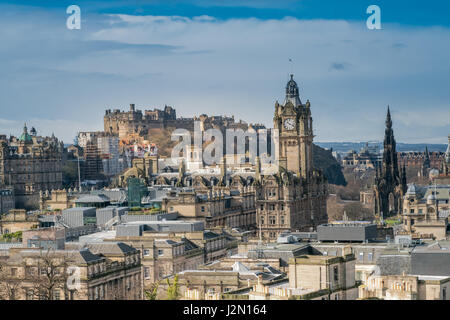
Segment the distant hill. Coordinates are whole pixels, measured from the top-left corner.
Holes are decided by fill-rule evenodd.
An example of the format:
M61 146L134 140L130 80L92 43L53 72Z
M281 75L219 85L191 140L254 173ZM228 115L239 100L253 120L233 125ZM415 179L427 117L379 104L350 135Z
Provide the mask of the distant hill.
M323 148L314 144L313 145L313 155L314 167L323 171L325 176L327 177L329 183L332 184L345 186L348 185L342 172L342 167L333 156L330 150L326 150Z
M327 149L331 149L339 153L346 153L352 150L359 151L365 146L366 142L316 142L317 145L323 148ZM447 148L447 144L411 144L398 142L396 146L397 147L397 151L401 152L412 151L421 152L425 151L426 146L430 152L445 152ZM383 142L369 142L369 146L376 146L379 150L383 151Z

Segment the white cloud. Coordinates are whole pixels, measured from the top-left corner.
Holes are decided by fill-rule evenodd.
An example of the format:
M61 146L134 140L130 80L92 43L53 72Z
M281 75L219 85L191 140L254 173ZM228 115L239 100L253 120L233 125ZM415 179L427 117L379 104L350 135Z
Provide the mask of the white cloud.
M76 131L102 126L102 115L106 108L125 108L131 102L143 108L160 107L170 103L176 108L179 115L188 116L201 113L234 115L249 122L259 122L271 126L274 100L282 100L288 73L293 71L300 88L302 100L311 99L317 141L383 139L386 105L392 106L397 140L405 142L409 141L442 139L445 143L450 123L448 115L450 96L447 86L450 81L450 29L437 27L409 28L386 24L378 31L366 30L365 23L325 20L302 20L287 18L280 20L238 19L218 20L213 17L145 16L117 15L94 16L87 20L88 27L75 34L57 26L56 18L42 25L33 19L26 20L19 29L17 21L0 19L0 31L7 27L16 31L10 34L3 30L5 46L0 51L0 66L8 70L9 76L0 75L0 117L24 122L24 115L34 118L54 117L68 121L65 128L56 129L54 133L67 139L73 137ZM7 109L13 105L26 111L20 115ZM423 120L429 114L435 116L436 121L431 119ZM80 128L68 125L71 120ZM52 125L43 121L39 126ZM293 59L293 67L287 61ZM32 27L40 31L32 32Z

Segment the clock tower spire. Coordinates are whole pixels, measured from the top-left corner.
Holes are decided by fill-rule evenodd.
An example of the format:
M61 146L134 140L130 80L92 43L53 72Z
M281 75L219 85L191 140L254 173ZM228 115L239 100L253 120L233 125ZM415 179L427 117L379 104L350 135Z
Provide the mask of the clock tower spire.
M312 150L313 134L311 113L309 100L303 105L300 100L298 87L291 73L290 79L286 86L286 95L284 105L275 104L274 128L279 130L279 159L280 167L293 172L305 179L309 179L313 169Z

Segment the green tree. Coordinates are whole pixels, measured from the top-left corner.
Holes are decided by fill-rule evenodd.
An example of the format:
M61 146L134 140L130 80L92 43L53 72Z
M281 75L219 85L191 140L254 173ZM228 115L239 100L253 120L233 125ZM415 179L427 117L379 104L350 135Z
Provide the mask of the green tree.
M155 282L157 283L153 283L149 290L145 290L145 296L146 300L157 300L157 294L159 286L159 282Z
M170 284L170 282L168 278L167 281L168 286L167 290L167 299L170 300L178 300L179 296L180 296L179 289L178 275L175 275L173 284Z

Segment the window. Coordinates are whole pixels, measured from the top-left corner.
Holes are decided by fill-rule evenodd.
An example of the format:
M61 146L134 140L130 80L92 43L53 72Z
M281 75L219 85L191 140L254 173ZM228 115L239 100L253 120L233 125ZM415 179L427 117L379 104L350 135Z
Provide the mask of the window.
M34 294L33 289L27 289L26 292L26 300L33 300L34 298Z
M410 213L414 213L415 212L414 209L410 209Z
M364 252L360 252L358 258L359 261L363 261L364 259Z
M373 261L373 253L371 252L369 253L368 254L368 261Z
M446 289L444 286L442 293L442 299L445 300L446 300Z
M56 290L56 288L53 292L53 299L56 300L60 300L60 290Z
M286 217L282 216L280 218L280 224L284 225L285 223L285 218Z
M280 209L282 211L284 211L284 204L281 204Z
M158 256L162 256L164 254L164 250L158 249Z
M201 212L205 212L205 206L201 206Z
M149 279L150 277L150 268L148 267L144 267L144 277L145 279Z
M39 293L39 300L47 300L47 298L45 292L43 292L43 291Z
M274 216L269 216L269 224L271 225L275 225L276 223L276 217Z
M35 273L35 269L32 267L27 267L26 266L25 271L26 276L33 276Z
M333 269L334 277L334 281L338 281L339 279L338 268L336 265Z
M16 276L17 274L17 268L11 268L11 276Z
M261 225L264 225L265 221L263 216L261 216Z
M131 280L129 279L128 278L126 283L127 283L126 289L127 288L128 291L132 290L131 289Z
M150 250L146 249L143 250L143 255L145 256L149 256L150 254Z

